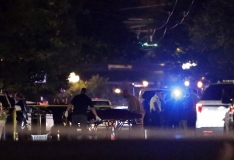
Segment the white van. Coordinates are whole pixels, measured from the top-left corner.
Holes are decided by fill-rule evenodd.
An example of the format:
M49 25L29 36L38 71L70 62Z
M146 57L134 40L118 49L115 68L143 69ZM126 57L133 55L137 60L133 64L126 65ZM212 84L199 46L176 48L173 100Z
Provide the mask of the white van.
M209 129L214 130L219 129L224 130L222 129L227 129L227 124L228 126L230 118L229 116L229 112L231 104L229 100L226 104L223 100L225 91L230 97L234 91L234 83L232 82L223 82L219 83L216 83L211 85L207 88L206 88L201 97L199 102L196 105L197 119L196 124L196 128L199 129Z

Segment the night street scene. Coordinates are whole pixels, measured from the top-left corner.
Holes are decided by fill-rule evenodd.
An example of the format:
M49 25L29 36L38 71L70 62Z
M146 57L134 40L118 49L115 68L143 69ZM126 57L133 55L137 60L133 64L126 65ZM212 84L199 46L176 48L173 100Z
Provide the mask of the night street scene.
M45 160L54 159L91 159L98 159L123 160L127 159L146 160L154 159L163 160L234 160L234 36L234 1L230 0L60 0L0 0L0 130L0 160L31 159Z

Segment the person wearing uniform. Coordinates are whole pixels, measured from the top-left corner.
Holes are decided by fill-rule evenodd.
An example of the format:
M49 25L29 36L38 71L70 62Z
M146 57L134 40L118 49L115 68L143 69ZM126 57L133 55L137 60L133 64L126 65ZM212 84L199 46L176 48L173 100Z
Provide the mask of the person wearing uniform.
M151 98L150 103L150 109L151 115L152 125L155 127L160 127L160 114L162 110L161 109L161 102L159 98L161 95L160 96L161 92L162 91L156 91L154 96Z

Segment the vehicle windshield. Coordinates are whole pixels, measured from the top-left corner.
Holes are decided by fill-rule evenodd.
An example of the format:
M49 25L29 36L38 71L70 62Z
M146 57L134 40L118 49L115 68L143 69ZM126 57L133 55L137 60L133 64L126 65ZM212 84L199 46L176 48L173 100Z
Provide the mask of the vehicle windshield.
M223 92L225 89L226 94L231 95L229 96L233 95L234 91L234 84L221 84L217 85L212 85L210 86L206 89L201 97L201 100L221 100L222 98Z

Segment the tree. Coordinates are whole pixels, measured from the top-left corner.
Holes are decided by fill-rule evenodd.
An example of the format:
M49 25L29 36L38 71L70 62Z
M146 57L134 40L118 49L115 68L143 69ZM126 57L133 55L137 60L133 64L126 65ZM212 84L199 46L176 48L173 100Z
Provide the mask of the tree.
M37 0L33 1L25 0L20 1L16 0L17 1L1 1L0 9L1 13L0 22L1 20L0 38L1 76L3 83L3 88L7 88L12 87L19 90L34 86L34 82L43 79L46 73L47 77L46 87L55 85L64 84L66 81L65 75L68 75L69 71L66 66L75 66L76 59L78 59L77 52L78 45L77 36L73 36L76 31L72 17L67 15L70 10L70 8L68 1L55 1Z
M69 87L66 91L66 95L70 97L72 97L77 94L79 94L81 89L84 88L88 87L87 86L86 82L82 80L80 80L76 83L70 83Z
M98 1L86 0L88 1L83 1L83 5L81 9L76 11L76 26L78 30L78 35L85 38L86 44L85 42L82 48L82 55L90 56L86 59L91 60L87 62L93 61L109 63L130 63L137 59L141 57L143 52L140 50L140 46L134 33L130 32L123 23L123 18L119 11L120 5L119 1L103 0Z
M234 14L233 8L234 4L227 0L220 1L218 0L212 0L207 2L203 4L203 9L196 17L193 22L189 27L189 30L192 44L191 47L194 52L194 56L198 62L198 65L200 69L199 71L203 72L205 75L213 80L226 79L234 79L234 64L233 60L234 56L232 52L233 52L234 48L233 28L234 24L234 19L232 15Z
M67 88L67 77L70 72L76 70L76 66L81 63L106 62L110 62L114 63L121 62L130 62L140 56L140 52L138 50L138 46L133 35L127 31L125 27L120 20L109 21L110 17L105 17L105 11L109 11L111 15L113 7L108 7L103 12L100 4L98 10L102 13L98 16L95 12L96 10L85 1L81 1L67 0L37 0L33 1L27 0L21 0L7 1L1 0L0 3L0 60L1 70L0 74L1 80L1 88L12 88L16 90L25 90L35 88L35 81L43 80L46 74L47 82L42 86L43 90L47 90L47 92L53 92L62 87Z
M88 94L92 97L98 97L105 98L105 97L107 98L109 93L110 93L107 87L107 85L108 79L106 78L101 77L98 75L94 76L92 76L92 78L87 82Z
M109 87L108 89L108 78L101 77L98 75L94 75L96 76L92 76L92 78L86 81L80 80L76 83L70 83L69 87L66 91L66 95L69 97L73 97L75 95L80 93L81 88L87 88L88 92L87 93L89 96L95 98L93 97L102 98L113 99L114 96L112 91Z

